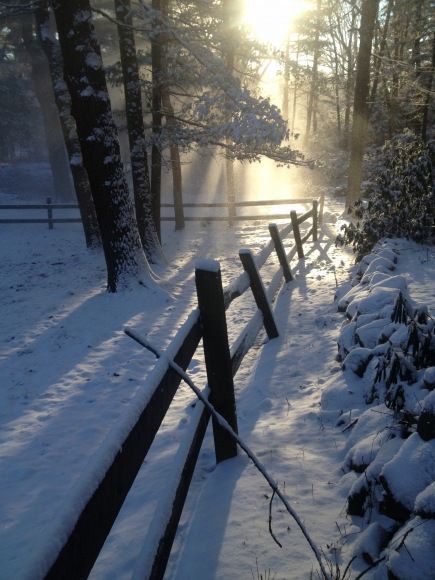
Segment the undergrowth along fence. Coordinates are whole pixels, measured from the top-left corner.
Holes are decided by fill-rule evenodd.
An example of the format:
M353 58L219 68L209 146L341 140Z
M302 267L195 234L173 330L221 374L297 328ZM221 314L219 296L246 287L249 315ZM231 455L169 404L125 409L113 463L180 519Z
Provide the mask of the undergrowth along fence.
M192 311L165 352L167 357L175 361L183 370L187 370L202 337L208 384L206 389L210 402L237 433L237 418L233 379L263 326L270 340L279 334L271 306L284 278L286 283L293 279L290 264L294 256L304 257L304 244L310 239L317 241L318 225L321 221L317 200L313 200L311 209L299 217L294 210L290 213L291 222L280 229L276 224L269 224L271 240L255 257L248 248L238 251L245 272L223 289L219 263L211 260L200 261L195 271L198 308ZM95 465L95 473L104 474L94 478L98 481L92 493L88 490L81 513L65 534L66 540L63 546L47 565L49 569L44 578L51 579L78 580L87 578L97 558L170 406L181 379L165 358L160 358L147 381L152 392L146 403L138 410L131 429L118 445L109 464ZM201 405L197 404L191 417L191 427L174 460L177 480L167 486L167 506L162 515L160 527L151 544L147 567L138 571L138 577L154 580L163 578L181 515L209 420L209 411ZM244 294L251 287L258 309L243 329L233 344L229 345L225 312L233 301ZM213 420L213 430L216 458L219 462L237 455L236 443L217 421ZM260 275L260 270L274 250L281 266L273 276L266 290ZM126 334L144 347L147 343L134 331L126 329ZM310 229L301 237L300 226L309 219L313 220ZM287 252L283 240L289 237L293 232L294 244Z
M288 219L288 213L284 213L249 215L237 215L237 208L251 207L280 206L308 203L313 198L295 198L279 200L257 200L236 202L232 204L224 203L183 203L183 209L208 209L225 208L229 211L227 216L207 215L202 216L196 215L188 215L183 218L185 222L200 222L227 221L231 224L241 221L280 219ZM51 231L56 223L82 223L81 217L55 217L54 212L65 210L78 210L79 206L75 204L53 203L51 198L47 197L45 204L0 204L0 212L12 210L20 211L25 210L41 210L47 213L47 217L27 218L0 218L0 224L26 224L47 223ZM319 196L319 216L323 216L324 195ZM176 221L176 216L161 216L161 221ZM168 203L162 203L160 208L174 208L174 204Z

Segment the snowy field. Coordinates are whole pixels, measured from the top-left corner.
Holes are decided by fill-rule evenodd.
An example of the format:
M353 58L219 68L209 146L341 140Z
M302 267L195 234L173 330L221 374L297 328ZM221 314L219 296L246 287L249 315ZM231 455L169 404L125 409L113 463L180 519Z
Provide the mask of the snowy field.
M188 224L186 231L174 233L170 224L163 227L164 250L171 263L158 271L162 293L152 293L143 289L111 295L105 293L105 271L102 256L86 252L79 225L59 226L50 232L43 226L2 226L0 233L1 303L2 321L0 340L0 580L40 578L51 552L98 475L97 468L109 457L141 402L146 401L151 387L147 379L155 364L153 356L136 345L122 332L127 325L164 350L195 305L194 264L197 258L219 259L225 285L242 271L236 252L243 246L257 252L268 240L267 223L251 222L230 230L226 224ZM346 451L346 437L336 425L337 418L320 410L321 387L342 372L336 360L338 330L344 318L332 301L337 284L346 282L353 260L352 252L334 247L338 215L344 210L339 202L328 201L320 241L306 244L306 260L291 263L296 279L282 288L274 309L280 337L268 342L263 333L245 360L235 380L239 430L286 493L318 545L331 555L351 526L344 510L350 483L341 470ZM293 521L274 502L273 529L283 547L276 546L268 531L270 490L243 455L216 466L211 434L207 435L169 564L167 578L180 580L245 579L267 574L276 579L308 579L315 566L312 554ZM148 560L147 554L173 469L175 455L189 429L194 399L185 385L181 387L90 577L97 579L124 579L141 576ZM435 259L433 253L410 243L397 267L408 277L412 297L434 308L433 276ZM243 324L256 310L249 292L228 311L230 342L235 339ZM206 384L200 348L188 373L199 386ZM278 266L274 258L263 269L266 283Z

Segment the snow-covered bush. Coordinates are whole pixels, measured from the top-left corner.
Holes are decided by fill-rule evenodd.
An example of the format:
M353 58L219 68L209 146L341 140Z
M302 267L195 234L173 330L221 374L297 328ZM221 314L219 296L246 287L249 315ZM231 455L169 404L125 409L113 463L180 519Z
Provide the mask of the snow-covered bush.
M337 239L337 243L352 245L358 259L371 250L376 242L384 237L403 237L420 242L428 240L432 235L435 222L435 193L432 174L435 152L435 143L426 143L408 131L385 143L380 152L380 156L368 180L363 185L362 198L356 202L351 211L354 221L342 227L342 232Z
M322 406L325 411L337 410L340 414L337 424L348 434L347 451L343 466L346 476L353 477L348 493L347 512L362 530L353 546L354 564L359 569L380 563L392 580L430 579L434 570L433 544L435 525L435 325L426 307L416 304L410 296L406 278L391 271L400 256L401 247L408 243L398 240L381 240L361 261L355 271L355 277L336 294L337 309L346 315L338 341L339 357L342 361L343 379L334 378L322 394Z

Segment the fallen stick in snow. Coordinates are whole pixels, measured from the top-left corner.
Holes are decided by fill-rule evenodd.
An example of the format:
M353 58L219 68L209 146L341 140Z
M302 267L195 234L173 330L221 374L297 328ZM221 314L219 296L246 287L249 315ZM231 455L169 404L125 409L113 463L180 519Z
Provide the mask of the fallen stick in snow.
M237 433L231 427L225 419L214 407L195 384L183 369L169 357L154 346L148 341L129 329L125 329L126 334L142 346L151 352L158 358L164 358L168 364L185 382L193 391L199 400L203 403L210 413L223 429L224 428L251 460L257 469L264 477L272 490L274 495L278 496L289 514L295 521L309 545L315 556L318 563L324 580L331 580L332 577L327 573L322 560L320 552L308 532L303 522L279 489L277 484L270 475L254 453Z
M355 419L349 423L346 427L342 429L342 433L343 433L350 429L358 422L358 418Z

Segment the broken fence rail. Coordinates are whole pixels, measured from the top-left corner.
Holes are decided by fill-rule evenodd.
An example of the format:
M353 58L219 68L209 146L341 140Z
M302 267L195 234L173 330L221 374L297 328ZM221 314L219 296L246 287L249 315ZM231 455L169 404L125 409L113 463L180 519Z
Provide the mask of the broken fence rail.
M278 330L270 307L282 283L283 276L286 282L292 280L290 262L295 255L303 259L303 243L308 240L307 234L301 237L299 225L312 217L312 224L309 233L313 240L317 240L317 200L313 200L313 208L299 217L292 211L291 222L280 230L274 223L269 226L271 241L255 256L247 249L240 250L239 255L245 271L223 290L219 263L208 260L198 264L195 274L198 302L198 308L192 312L167 349L167 353L183 370L187 369L202 337L206 365L209 399L237 433L237 418L233 379L244 357L252 346L263 325L270 339L278 336ZM138 410L134 425L120 443L109 465L98 466L97 473L105 473L84 500L84 507L69 531L63 547L54 555L52 548L46 560L47 570L44 578L52 580L80 580L88 577L121 508L158 431L182 378L169 365L167 358L160 358L147 380L150 385L155 385L143 408ZM150 546L151 556L143 560L152 563L136 569L138 577L156 580L163 578L181 515L209 420L209 411L197 404L191 420L191 427L177 454L176 462L177 480L167 493L168 516ZM225 312L233 300L245 293L251 287L258 309L230 348L228 340ZM217 422L213 420L213 431L217 462L236 456L237 452L236 444ZM275 249L281 266L275 273L266 290L258 272ZM287 253L284 247L283 240L292 232L296 243ZM139 335L127 328L126 333L137 342L145 346Z

